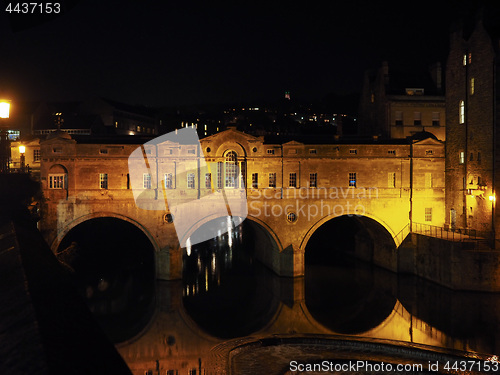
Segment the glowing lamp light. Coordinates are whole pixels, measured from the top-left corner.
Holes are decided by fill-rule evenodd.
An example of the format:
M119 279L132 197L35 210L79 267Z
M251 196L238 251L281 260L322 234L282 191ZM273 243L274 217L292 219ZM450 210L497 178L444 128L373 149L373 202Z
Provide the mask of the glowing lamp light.
M25 146L21 145L20 144L19 149L20 154L24 154L25 152Z
M494 202L496 199L495 195L490 195L489 198L490 201Z
M10 102L6 101L0 101L0 118L9 118L10 106Z

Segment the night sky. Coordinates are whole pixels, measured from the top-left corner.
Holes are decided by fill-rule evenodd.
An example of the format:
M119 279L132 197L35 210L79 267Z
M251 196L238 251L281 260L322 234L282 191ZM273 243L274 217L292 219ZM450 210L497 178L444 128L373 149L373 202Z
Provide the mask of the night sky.
M391 64L425 65L438 60L446 62L449 24L456 16L469 13L479 5L480 1L360 1L250 1L240 2L205 1L201 2L160 0L121 1L82 0L62 2L70 8L61 15L38 24L24 15L9 18L4 10L7 2L3 1L0 19L0 95L16 100L80 100L95 96L102 96L132 104L163 106L189 104L238 102L281 99L285 90L290 90L294 99L315 100L330 93L346 94L360 91L364 69L378 67L384 58Z

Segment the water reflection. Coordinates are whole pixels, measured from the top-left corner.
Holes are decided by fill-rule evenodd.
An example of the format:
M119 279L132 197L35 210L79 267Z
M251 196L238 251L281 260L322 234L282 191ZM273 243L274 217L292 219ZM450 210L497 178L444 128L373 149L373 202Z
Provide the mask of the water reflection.
M159 368L161 372L174 371L185 373L193 369L203 369L212 348L230 338L259 337L276 334L340 334L405 341L447 348L494 354L500 352L500 294L456 292L415 277L398 275L348 257L335 256L332 263L307 264L304 278L281 278L254 260L252 253L252 227L243 224L208 241L191 246L184 254L183 281L156 281L155 315L151 314L143 292L148 288L139 268L112 275L101 272L89 275L83 284L88 288L83 291L95 313L108 328L109 332L125 331L135 322L149 321L148 326L135 337L134 341L119 345L118 349L131 368L137 373ZM132 317L120 318L109 311L129 313Z
M183 260L183 303L187 312L203 331L213 336L221 338L231 338L245 336L258 330L269 320L274 311L269 311L276 304L272 303L273 295L263 282L265 279L261 274L266 271L262 265L255 261L243 242L244 232L248 229L242 225L234 228L228 220L228 230L224 233L219 233L216 238L187 248Z

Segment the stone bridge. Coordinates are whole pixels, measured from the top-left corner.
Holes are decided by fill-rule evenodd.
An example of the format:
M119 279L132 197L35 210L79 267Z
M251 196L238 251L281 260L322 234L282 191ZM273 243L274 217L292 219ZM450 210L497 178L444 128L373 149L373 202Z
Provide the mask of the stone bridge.
M304 255L308 242L316 231L333 218L350 216L362 230L356 239L356 252L359 257L394 271L398 268L397 248L404 239L403 233L412 215L423 222L424 211L429 224L444 222L444 180L442 170L442 144L433 140L413 144L327 145L307 145L293 141L282 145L267 144L262 137L254 137L232 129L203 139L196 148L169 142L139 146L135 144L81 143L64 134L55 134L41 144L41 179L44 196L43 213L40 229L54 252L58 251L62 240L73 228L86 221L102 217L112 217L132 224L141 230L154 246L158 279L181 279L183 244L201 227L222 216L239 214L230 208L237 207L246 214L246 221L253 229L257 240L256 257L279 276L300 276L304 274ZM187 205L196 212L179 239L175 226L180 217L172 216L172 207ZM130 159L138 149L146 159L147 173L133 173L134 160ZM227 213L222 215L206 197L223 192ZM432 185L426 186L423 179L431 178L421 171L433 171ZM137 189L142 191L139 204Z

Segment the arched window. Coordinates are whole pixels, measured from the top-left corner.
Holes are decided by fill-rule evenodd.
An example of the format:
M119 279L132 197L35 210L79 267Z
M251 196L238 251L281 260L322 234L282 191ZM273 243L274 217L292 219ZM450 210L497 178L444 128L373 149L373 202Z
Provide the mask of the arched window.
M228 151L225 156L225 188L238 188L238 165L237 154L233 151Z
M465 122L465 105L463 100L460 100L459 105L459 124L464 124Z

